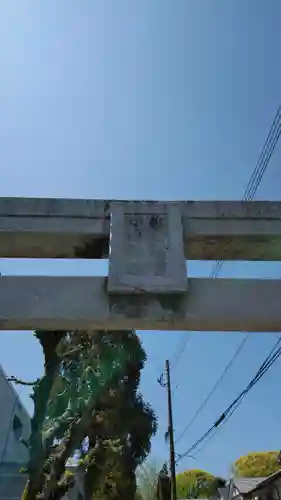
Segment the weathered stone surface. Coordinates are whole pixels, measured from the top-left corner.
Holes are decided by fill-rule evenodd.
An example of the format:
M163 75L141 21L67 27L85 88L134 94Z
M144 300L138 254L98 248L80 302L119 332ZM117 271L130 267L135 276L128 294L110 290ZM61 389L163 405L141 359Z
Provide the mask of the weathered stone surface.
M51 258L100 258L108 255L110 201L95 200L34 199L16 198L0 198L0 257ZM199 202L177 202L182 217L183 225L185 258L191 260L281 260L281 202L197 201Z
M175 204L155 203L112 203L109 271L108 288L108 293L137 294L145 292L150 293L181 293L187 291L187 284L186 263L184 253L182 220L179 206Z
M281 280L189 279L189 289L187 293L179 296L157 295L150 294L125 296L108 296L106 278L54 277L24 277L0 276L0 330L24 330L45 329L49 330L102 329L120 330L134 328L138 330L172 330L217 331L281 332Z
M0 257L52 258L101 258L108 255L109 225L109 204L102 200L74 200L54 199L0 198Z

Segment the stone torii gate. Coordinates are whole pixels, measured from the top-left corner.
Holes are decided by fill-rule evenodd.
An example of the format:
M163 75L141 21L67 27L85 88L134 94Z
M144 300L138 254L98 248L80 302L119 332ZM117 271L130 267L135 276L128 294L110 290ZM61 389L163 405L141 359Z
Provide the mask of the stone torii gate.
M281 260L281 202L170 202L81 200L2 198L0 202L0 258L109 258L109 277L94 277L0 276L0 330L47 329L51 330L84 329L192 330L215 331L281 331L281 280L188 278L185 260Z

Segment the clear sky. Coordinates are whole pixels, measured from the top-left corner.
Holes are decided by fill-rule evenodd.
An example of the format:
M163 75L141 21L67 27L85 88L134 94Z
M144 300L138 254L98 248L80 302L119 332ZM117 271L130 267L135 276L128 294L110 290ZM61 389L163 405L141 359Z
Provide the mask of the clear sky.
M75 0L2 0L0 4L0 196L159 199L240 199L254 166L281 98L280 42L281 4L279 0L211 0ZM255 450L277 449L281 447L280 416L281 407L280 388L281 366L279 361L247 397L237 412L196 460L185 459L178 468L199 467L217 474L228 474L232 462L242 454ZM178 387L174 394L174 421L176 434L180 432L210 389L244 334L201 333L193 335L172 377ZM178 452L185 451L214 421L250 379L274 343L276 335L269 334L253 334L220 388L179 444ZM164 438L167 423L165 394L156 381L165 359L175 352L182 332L142 332L141 336L149 358L142 380L142 393L152 404L159 418L159 431L153 442L153 455L162 461L169 457ZM30 332L0 332L0 362L8 374L32 380L42 372L42 355ZM96 262L2 261L0 265L3 274L106 274L106 267ZM226 263L221 276L281 278L281 264ZM256 198L281 200L281 151L279 145ZM211 263L190 263L189 272L194 276L208 275ZM32 406L24 388L20 393L29 410Z

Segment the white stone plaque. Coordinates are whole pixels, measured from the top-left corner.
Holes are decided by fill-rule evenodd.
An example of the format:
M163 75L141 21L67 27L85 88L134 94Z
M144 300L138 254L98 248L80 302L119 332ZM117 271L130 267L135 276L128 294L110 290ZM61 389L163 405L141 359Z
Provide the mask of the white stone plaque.
M186 264L183 243L183 232L180 205L173 203L149 202L114 202L111 206L111 220L108 293L133 294L146 293L184 293L187 289L187 281Z

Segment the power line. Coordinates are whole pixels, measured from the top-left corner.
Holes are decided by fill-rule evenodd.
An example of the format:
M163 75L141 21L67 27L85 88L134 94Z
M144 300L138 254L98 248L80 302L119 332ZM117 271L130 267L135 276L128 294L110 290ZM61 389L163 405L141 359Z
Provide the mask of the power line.
M189 455L197 449L199 445L207 439L207 437L210 441L213 436L215 430L215 434L218 428L224 423L226 423L240 405L245 397L248 393L265 374L271 367L280 356L281 354L281 347L278 347L281 341L281 336L277 341L272 349L254 376L246 387L232 403L228 407L220 416L212 426L189 448L187 452L179 455L177 462L183 458Z
M265 173L273 153L281 134L281 106L279 106L262 150L255 167L244 192L243 201L251 201L255 195ZM202 411L212 396L224 379L227 373L238 357L249 337L247 334L238 347L230 360L217 380L209 393L205 398L191 419L182 431L176 441L177 444ZM219 426L227 421L245 397L246 392L244 395L240 395L240 399L234 402L234 406L227 410L227 415L222 415L223 418L218 420L200 439L196 444L196 448L203 442L212 440ZM186 347L192 336L191 332L188 335L184 333L181 338L171 365L173 369L179 361ZM223 262L217 260L210 274L210 278L216 278L221 270ZM189 455L193 448L184 455ZM159 380L164 376L162 374Z
M174 356L170 362L170 369L171 369L176 366L177 363L181 354L181 352L186 346L190 340L191 338L191 333L188 335L182 336L179 346ZM161 381L163 381L164 377L164 372L162 371L159 378L158 379L158 383L159 381L161 386L162 385ZM172 394L174 394L175 388L176 390L179 386L179 384L176 384L174 390L173 388Z
M275 345L271 352L267 357L253 378L248 385L222 414L219 418L205 434L199 438L193 446L185 453L180 455L178 460L183 458L188 455L193 451L204 441L209 437L210 441L214 436L213 431L217 430L219 426L226 423L240 405L246 395L250 390L260 379L268 370L278 358L281 354L281 348L280 346L274 354L273 352L281 341L281 337Z
M246 335L242 340L239 345L234 354L231 358L228 363L219 377L216 381L211 390L196 411L193 416L181 432L176 441L176 445L180 441L196 419L200 414L222 381L240 353L248 339L250 335Z
M267 137L253 172L248 182L244 193L243 200L248 201L252 200L255 195L265 173L268 165L281 134L281 106L279 106ZM181 439L198 416L201 413L211 397L222 382L228 371L239 355L248 339L248 334L242 341L232 358L226 366L214 385L210 392L203 401L188 424L182 431L176 441L176 444ZM180 359L186 347L192 336L190 331L189 335L183 334L178 347L172 365L172 369L176 366ZM210 278L216 278L220 272L223 264L220 260L216 262L210 274Z
M246 394L245 393L232 409L225 419L222 423L220 427L220 428L227 423L227 422L231 417L238 407L239 406L241 405L244 399ZM214 433L213 433L199 450L198 449L195 455L197 456L199 453L207 448L212 440L216 437L218 432L219 432L219 429L215 429ZM270 354L273 353L281 339L279 337L279 339L274 346Z
M177 350L171 362L171 369L172 369L176 366L178 362L182 352L186 347L190 340L191 340L192 334L191 332L187 333L188 334L183 335L181 339Z
M277 110L274 120L271 127L264 145L261 152L254 170L248 183L245 190L243 199L248 201L252 199L256 193L256 192L273 153L281 133L281 104Z
M243 197L243 201L251 201L254 197L259 187L279 139L281 134L281 105L279 105L265 142L254 169L245 189ZM186 346L183 340L187 334L184 333L177 349L176 350L176 364L178 363L183 353ZM224 263L217 260L210 274L210 278L216 278L220 272L223 264ZM189 339L192 334L191 331L188 335Z
M211 441L216 437L220 429L224 426L234 413L236 410L242 403L246 395L245 393L238 402L234 405L232 409L227 416L223 421L219 427L220 428L215 428L213 433L209 436L208 437L200 449L196 451L195 456L196 457L204 450L209 446Z
M243 398L244 400L245 394L241 399L239 403L236 404L231 411L223 421L219 427L214 429L214 431L204 442L204 443L201 448L198 449L195 454L194 457L197 457L199 453L200 453L204 450L209 446L211 441L216 437L218 433L221 429L227 422L236 410L239 405L242 404Z

